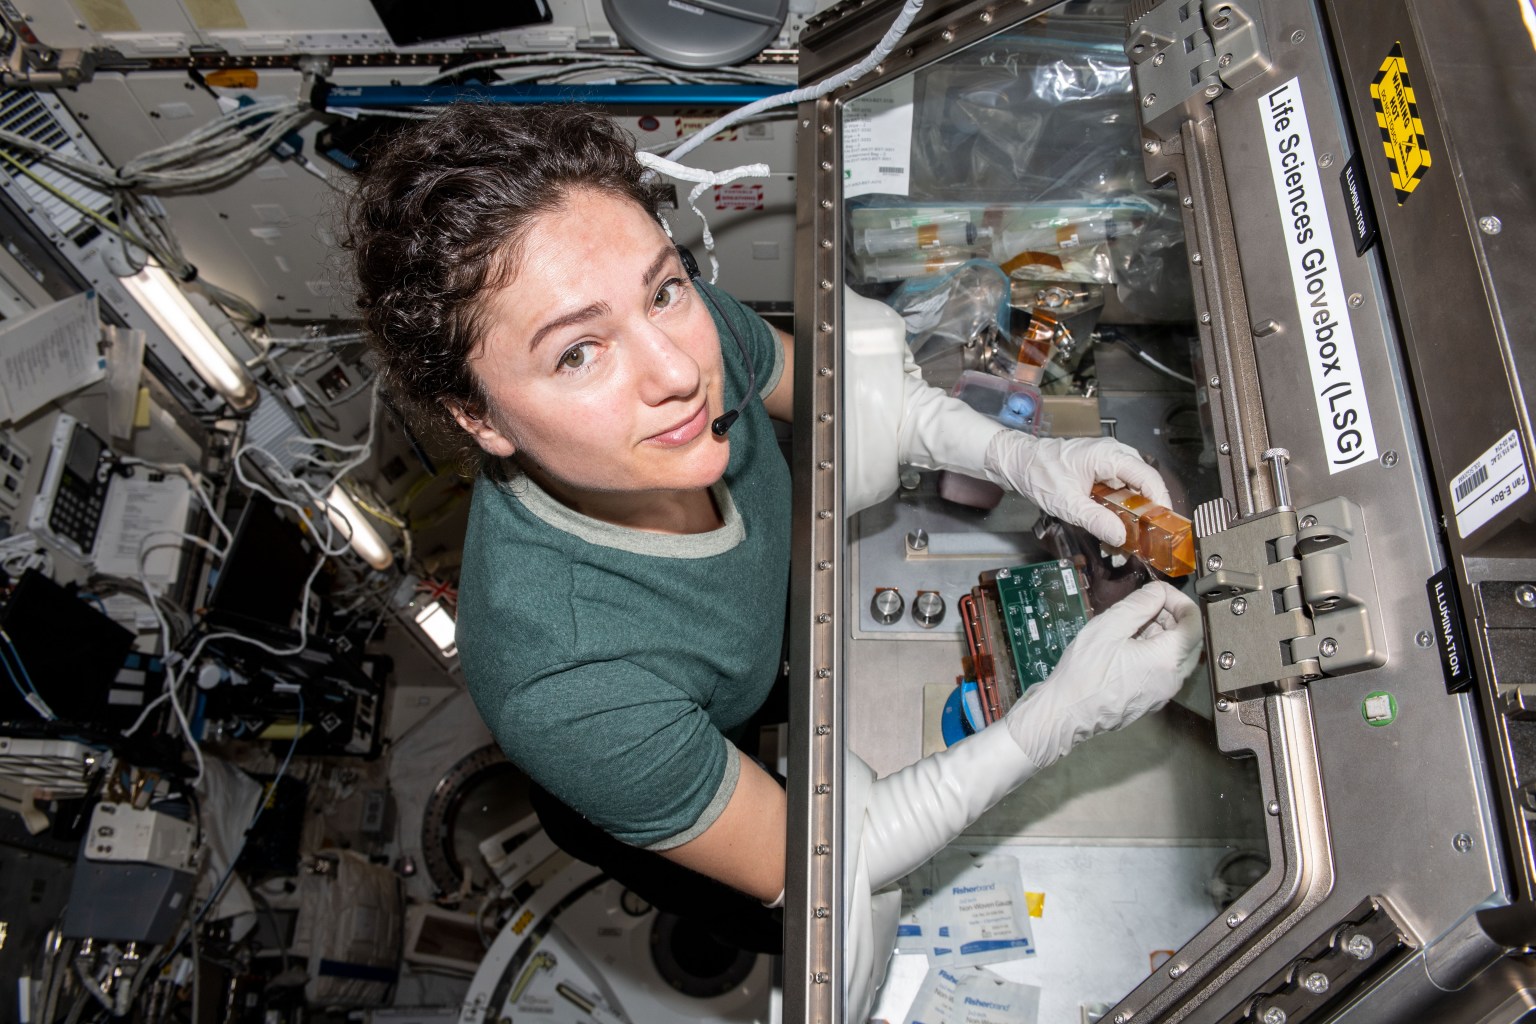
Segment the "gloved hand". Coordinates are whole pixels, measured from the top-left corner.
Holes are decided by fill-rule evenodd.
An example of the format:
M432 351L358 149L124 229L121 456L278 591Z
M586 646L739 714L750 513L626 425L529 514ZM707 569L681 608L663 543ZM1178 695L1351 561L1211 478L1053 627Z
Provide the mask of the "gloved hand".
M1020 408L1021 396L1011 398L998 422L926 383L905 342L905 322L893 308L845 289L845 338L851 371L847 404L844 510L848 515L881 501L897 490L899 465L954 471L1015 489L1052 514L1085 527L1114 547L1125 543L1124 527L1116 516L1092 500L1089 493L1095 480L1135 487L1158 504L1168 504L1168 493L1160 478L1130 448L1108 439L1039 439L1005 427L1025 425L1032 411Z
M1090 491L1097 480L1116 488L1131 486L1160 506L1170 504L1169 491L1158 473L1130 447L1111 438L1038 438L1007 429L994 434L987 446L984 467L992 482L1012 487L1048 513L1085 528L1113 548L1126 542L1126 529L1119 517L1092 499Z
M1043 768L1067 754L1079 741L1121 727L1164 705L1174 696L1198 660L1203 639L1198 605L1174 586L1154 580L1092 619L1069 645L1049 678L1030 688L1004 718L1009 733L1028 759Z
M1023 781L1060 758L1081 740L1128 724L1171 699L1198 659L1202 637L1198 606L1171 585L1153 581L1093 619L1071 643L1053 674L1026 693L1004 718L967 739L872 784L863 825L863 850L872 887L877 889L905 875L935 853Z
M909 368L903 379L904 392L898 436L898 457L902 463L926 469L949 469L1006 486L1029 498L1045 512L1085 528L1113 548L1126 543L1126 529L1119 517L1092 499L1091 488L1099 480L1113 487L1131 486L1156 503L1167 506L1171 497L1159 474L1130 447L1111 438L1039 438L1014 429L1000 428L1000 423L922 381L921 376Z
M1070 645L1051 677L1031 689L1006 717L961 742L878 781L865 763L849 751L845 765L847 822L845 856L851 875L844 889L846 1011L849 1020L867 1019L895 942L900 896L888 886L934 855L1014 788L1089 736L1124 726L1170 700L1199 657L1201 634L1198 606L1169 584L1152 582L1093 619Z

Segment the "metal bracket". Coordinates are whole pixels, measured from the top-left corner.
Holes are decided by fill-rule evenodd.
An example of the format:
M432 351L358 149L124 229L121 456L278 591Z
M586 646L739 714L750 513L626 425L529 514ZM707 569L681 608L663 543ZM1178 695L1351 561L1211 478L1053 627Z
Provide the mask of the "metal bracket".
M1214 660L1213 683L1219 696L1242 700L1265 693L1291 689L1321 672L1315 659L1298 662L1293 653L1296 641L1313 633L1301 597L1301 564L1295 553L1297 518L1294 509L1275 509L1239 519L1224 497L1202 504L1195 512L1197 559L1201 574L1194 589L1205 605L1208 648Z
M1263 25L1254 0L1144 0L1132 6L1129 16L1127 51L1131 61L1145 130L1161 140L1176 139L1183 120L1200 118L1200 109L1221 94L1224 87L1237 88L1270 69L1270 62Z
M1280 692L1325 675L1340 675L1385 664L1387 652L1372 622L1380 618L1380 602L1359 506L1343 497L1293 510L1284 467L1290 453L1274 448L1263 455L1270 466L1278 507L1240 518L1226 499L1215 499L1196 508L1195 525L1199 578L1194 589L1205 604L1209 648L1215 660L1213 679L1218 696L1241 700L1267 693Z
M1237 89L1268 71L1271 66L1264 26L1259 14L1260 5L1239 3L1228 0L1202 0L1202 10L1217 57L1216 62L1218 75L1228 88Z
M80 49L57 49L38 44L17 46L9 49L0 61L0 88L53 88L77 86L92 80L96 66L94 53Z
M1299 658L1316 659L1324 676L1336 676L1385 665L1387 654L1381 637L1372 625L1373 614L1379 622L1380 600L1365 534L1362 509L1352 501L1341 497L1298 509L1299 529L1295 547L1301 562L1302 600L1312 612L1314 636L1293 644L1293 651Z

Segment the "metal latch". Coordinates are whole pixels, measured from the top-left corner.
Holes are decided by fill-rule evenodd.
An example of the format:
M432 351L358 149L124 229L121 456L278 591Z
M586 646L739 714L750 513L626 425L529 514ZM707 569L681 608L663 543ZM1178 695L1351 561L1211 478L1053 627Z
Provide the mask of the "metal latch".
M1182 121L1200 116L1200 108L1221 94L1224 86L1236 89L1267 71L1271 65L1258 3L1248 0L1136 0L1129 11L1127 53L1131 61L1144 127L1159 139L1177 138Z
M1198 506L1194 518L1199 576L1194 589L1204 604L1214 686L1218 694L1238 700L1292 688L1322 676L1336 676L1385 664L1387 652L1379 634L1380 602L1360 507L1346 498L1335 498L1299 509L1292 508L1285 466L1290 453L1273 448L1262 455L1270 467L1277 507L1246 517L1237 517L1231 503L1222 497Z

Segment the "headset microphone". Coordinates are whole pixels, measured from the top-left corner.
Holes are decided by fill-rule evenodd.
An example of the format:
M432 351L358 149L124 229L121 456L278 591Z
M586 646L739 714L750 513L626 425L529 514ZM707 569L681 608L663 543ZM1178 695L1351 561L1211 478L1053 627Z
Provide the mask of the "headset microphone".
M748 384L742 399L737 406L712 420L710 428L715 436L724 436L746 408L756 388L755 370L749 352L734 326L719 308L705 289L696 287L697 294L702 295L719 320L725 323L740 351L748 372ZM700 274L698 264L689 250L680 244L676 248L686 273L691 280L698 284Z

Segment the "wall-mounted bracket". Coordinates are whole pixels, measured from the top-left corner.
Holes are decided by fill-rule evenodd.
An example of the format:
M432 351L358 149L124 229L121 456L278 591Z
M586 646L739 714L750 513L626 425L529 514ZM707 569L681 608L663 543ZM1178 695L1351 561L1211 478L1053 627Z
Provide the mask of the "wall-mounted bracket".
M1222 94L1224 87L1237 88L1268 70L1270 62L1258 5L1250 0L1144 0L1133 4L1129 17L1127 52L1131 60L1144 129L1160 140L1176 139L1183 120L1200 118L1201 108Z
M1325 675L1340 675L1385 664L1387 654L1379 631L1380 602L1359 506L1347 499L1335 498L1293 511L1287 504L1247 517L1237 517L1230 503L1221 498L1201 505L1195 512L1199 574L1195 589L1206 608L1206 627L1217 695L1239 700L1285 690ZM1289 500L1281 469L1277 468L1277 493Z

